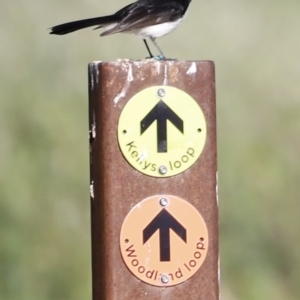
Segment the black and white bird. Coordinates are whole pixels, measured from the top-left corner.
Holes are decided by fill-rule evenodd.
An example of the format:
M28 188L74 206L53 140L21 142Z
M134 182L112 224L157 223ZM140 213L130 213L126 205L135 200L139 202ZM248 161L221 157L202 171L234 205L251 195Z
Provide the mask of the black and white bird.
M153 57L146 40L148 37L157 49L160 55L160 58L164 59L166 58L156 42L156 38L166 35L174 30L181 23L185 16L191 0L139 0L128 5L111 15L81 20L66 23L52 27L50 34L63 35L88 27L97 26L95 29L102 28L105 30L100 36L104 36L119 33L129 33L134 34L143 40L151 58Z

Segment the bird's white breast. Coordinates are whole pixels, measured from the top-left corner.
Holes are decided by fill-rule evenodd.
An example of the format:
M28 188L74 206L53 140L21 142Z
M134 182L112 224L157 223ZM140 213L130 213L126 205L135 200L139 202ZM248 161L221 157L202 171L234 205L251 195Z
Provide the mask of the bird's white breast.
M128 33L132 33L143 39L150 38L150 37L155 38L161 37L168 34L178 27L177 26L181 23L181 22L183 18L181 18L177 20L172 22L168 22L160 24L154 25L139 29L136 29L128 32Z

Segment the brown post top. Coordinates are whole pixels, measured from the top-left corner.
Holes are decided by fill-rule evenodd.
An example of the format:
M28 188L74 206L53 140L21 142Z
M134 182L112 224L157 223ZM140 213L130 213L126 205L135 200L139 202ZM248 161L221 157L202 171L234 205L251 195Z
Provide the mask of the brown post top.
M214 63L210 61L190 61L119 60L112 62L93 62L89 64L89 106L91 201L92 231L92 262L93 300L144 300L215 300L219 299L217 171L215 83Z

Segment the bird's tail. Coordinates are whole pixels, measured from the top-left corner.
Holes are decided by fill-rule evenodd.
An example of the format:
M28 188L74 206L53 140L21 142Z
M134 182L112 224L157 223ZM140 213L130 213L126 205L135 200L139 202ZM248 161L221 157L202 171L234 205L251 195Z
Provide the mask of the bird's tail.
M71 22L58 25L50 28L50 34L62 35L66 34L85 28L93 26L99 26L96 28L100 28L103 26L111 24L118 22L118 17L114 15L110 15L110 16L99 17L81 20Z

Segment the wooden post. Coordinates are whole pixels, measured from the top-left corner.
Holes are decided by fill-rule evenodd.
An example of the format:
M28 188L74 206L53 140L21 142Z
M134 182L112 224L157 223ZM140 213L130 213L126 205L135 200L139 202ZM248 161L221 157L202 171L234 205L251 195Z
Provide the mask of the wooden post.
M161 299L168 300L219 300L217 178L215 84L214 63L210 61L161 61L145 60L139 61L119 60L114 62L93 62L89 64L90 146L92 241L93 300Z

